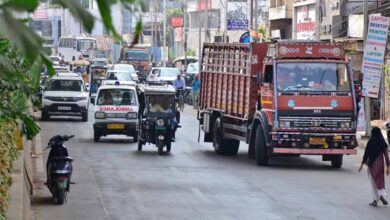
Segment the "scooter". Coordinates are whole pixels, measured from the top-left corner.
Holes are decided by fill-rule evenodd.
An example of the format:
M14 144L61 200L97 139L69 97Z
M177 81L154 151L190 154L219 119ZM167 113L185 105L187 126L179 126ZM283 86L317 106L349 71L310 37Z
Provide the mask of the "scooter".
M66 136L56 135L50 139L48 145L45 150L50 149L49 155L47 161L46 167L47 175L47 181L45 184L49 189L54 199L57 199L57 203L61 205L66 201L67 193L69 192L70 184L74 184L71 182L72 168L72 163L73 159L69 156L68 151L63 144L70 139L74 137L74 135Z

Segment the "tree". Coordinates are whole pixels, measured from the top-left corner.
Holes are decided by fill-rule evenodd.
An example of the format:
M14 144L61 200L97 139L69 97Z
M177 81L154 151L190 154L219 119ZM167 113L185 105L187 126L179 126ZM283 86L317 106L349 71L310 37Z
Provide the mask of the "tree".
M17 13L32 13L39 5L40 0L2 0L0 4L0 70L0 111L0 121L11 120L16 121L20 120L23 125L23 132L30 139L38 133L39 129L29 114L27 107L27 100L31 100L33 104L38 105L39 103L35 95L39 86L42 65L46 65L49 75L54 75L54 71L51 63L45 51L42 46L43 40L30 28L26 24L23 20L17 19L14 15ZM145 5L143 0L96 0L102 19L104 25L109 33L120 40L120 36L117 32L112 22L112 18L110 8L113 4L120 3L127 9L132 10L131 5L139 6L141 10L145 11ZM53 0L52 3L56 4L68 9L75 18L81 21L86 31L91 32L94 25L94 17L81 5L81 1L77 0ZM136 26L136 33L133 42L136 42L142 31L142 23L139 17ZM23 104L15 105L15 98Z

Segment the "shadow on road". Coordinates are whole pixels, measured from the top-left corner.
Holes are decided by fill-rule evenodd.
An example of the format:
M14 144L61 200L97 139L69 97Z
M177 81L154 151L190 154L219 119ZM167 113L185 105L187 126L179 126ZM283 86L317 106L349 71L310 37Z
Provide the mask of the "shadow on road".
M252 166L255 168L264 169L281 170L285 171L286 169L295 170L301 170L324 171L351 171L343 168L339 169L332 168L329 161L322 161L322 158L319 156L273 156L270 158L268 166L257 166L255 159L249 159L247 152L243 151L239 152L236 156L232 156L218 155L214 151L210 150L200 150L199 152L204 156L212 160L220 160L224 162L229 161L233 166L238 164Z
M56 116L58 117L54 116L55 117L51 116L50 119L46 120L47 121L42 121L41 117L40 119L39 117L39 121L44 122L65 122L63 121L70 122L83 122L80 117L66 117Z

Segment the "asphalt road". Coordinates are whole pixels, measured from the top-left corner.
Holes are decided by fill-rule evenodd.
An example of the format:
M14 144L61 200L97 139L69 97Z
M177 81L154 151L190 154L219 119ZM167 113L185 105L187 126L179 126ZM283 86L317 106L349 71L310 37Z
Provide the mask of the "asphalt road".
M358 156L345 156L343 169L332 169L329 162L322 162L319 156L283 157L272 158L270 167L257 167L254 161L247 158L247 145L241 143L238 155L233 157L216 155L209 143L197 143L198 125L197 127L196 112L187 108L182 115L182 128L177 131L177 142L172 145L171 154L158 156L155 146L145 146L142 152L137 152L137 144L124 137L114 136L103 138L100 143L93 143L93 116L92 111L88 122L82 122L78 119L71 120L62 118L40 123L42 130L40 138L43 146L54 134L73 134L77 136L66 144L74 161L73 181L77 183L71 187L67 202L63 206L55 205L48 190L43 184L43 162L41 155L33 160L40 178L36 180L36 190L32 200L33 218L46 220L79 219L91 220L108 219L116 220L123 219L221 219L376 219L390 219L390 207L373 208L367 205L371 200L370 187L366 172L357 173L362 152L360 148ZM387 176L387 188L390 189L390 178ZM43 158L47 158L47 152L43 152Z

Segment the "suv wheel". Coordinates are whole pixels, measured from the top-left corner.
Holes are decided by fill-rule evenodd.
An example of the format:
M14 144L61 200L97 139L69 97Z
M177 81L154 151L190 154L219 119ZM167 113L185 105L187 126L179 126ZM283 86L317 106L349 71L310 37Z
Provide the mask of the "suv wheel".
M48 112L42 109L41 114L41 120L44 121L48 120L49 118Z
M99 142L100 138L100 134L96 131L94 131L94 140L95 142Z
M83 122L87 122L88 120L88 109L86 112L82 112L82 120Z

